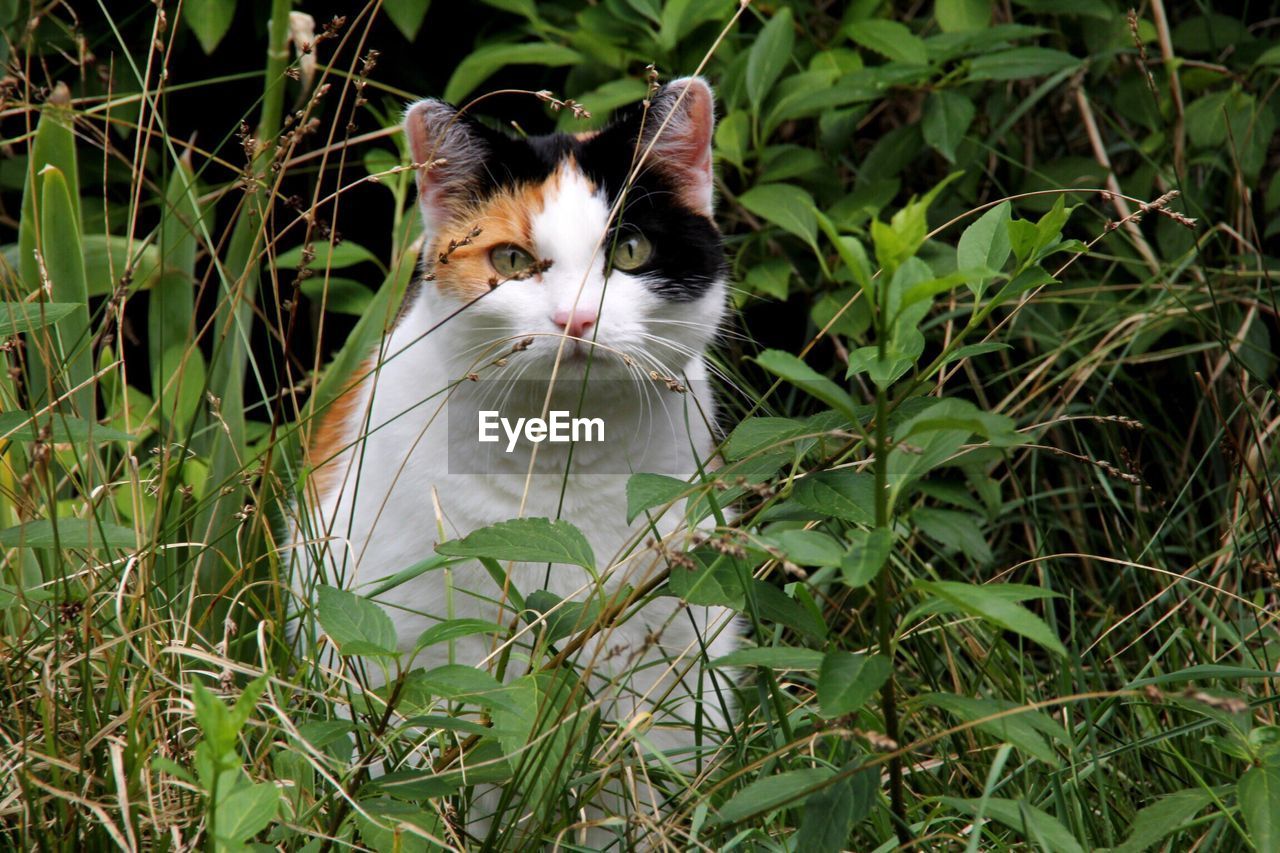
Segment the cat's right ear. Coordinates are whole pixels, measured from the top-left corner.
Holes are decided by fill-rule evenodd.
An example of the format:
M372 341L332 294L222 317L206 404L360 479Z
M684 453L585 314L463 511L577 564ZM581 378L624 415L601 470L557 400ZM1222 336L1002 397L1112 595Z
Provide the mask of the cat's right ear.
M475 176L482 167L488 152L487 146L472 126L454 107L435 99L425 99L412 104L405 113L404 127L412 160L416 167L419 204L426 229L432 231L439 227L470 194Z

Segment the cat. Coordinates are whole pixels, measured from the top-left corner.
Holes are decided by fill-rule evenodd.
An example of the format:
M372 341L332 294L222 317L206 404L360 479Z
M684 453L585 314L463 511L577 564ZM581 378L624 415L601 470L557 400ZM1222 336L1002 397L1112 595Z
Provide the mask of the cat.
M424 227L422 276L395 325L361 373L366 376L324 414L310 444L311 479L305 521L295 535L295 552L304 555L302 594L319 582L361 590L432 555L435 544L511 518L566 519L581 530L593 551L605 593L640 586L667 565L660 548L644 540L688 535L680 507L628 521L626 483L631 472L659 472L687 480L709 465L718 439L705 355L726 316L727 265L721 236L713 220L713 94L697 77L673 80L596 132L519 137L496 131L438 99L410 105L403 126L417 171L418 202ZM738 648L741 633L726 608L690 606L663 595L586 642L574 659L591 672L592 700L618 729L653 718L645 739L678 766L692 768L695 748L707 754L716 744L694 744L695 714L709 733L730 725L732 685L705 663ZM375 598L393 618L400 650L409 653L423 631L443 619L469 617L511 624L514 607L501 586L476 562L420 574ZM601 415L606 441L567 443L479 442L476 418L489 407L511 421L580 405ZM590 571L546 562L511 567L511 585L526 596L538 589L583 602L596 590ZM428 668L452 662L493 669L495 638L476 634L419 652L412 665ZM618 796L599 798L590 811L595 817L635 809ZM647 790L639 807L649 821L659 820L661 795ZM468 831L482 838L488 825L484 815L468 818Z

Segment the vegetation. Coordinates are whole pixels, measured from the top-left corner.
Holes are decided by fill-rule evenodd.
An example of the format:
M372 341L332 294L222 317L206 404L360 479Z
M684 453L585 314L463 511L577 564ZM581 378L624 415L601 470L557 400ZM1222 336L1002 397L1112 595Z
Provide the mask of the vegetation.
M1116 0L734 3L729 0L488 0L477 31L472 5L385 0L332 15L309 2L49 3L0 1L3 118L0 425L0 838L11 848L515 849L575 841L582 803L603 787L647 778L669 798L608 824L620 839L687 849L1280 850L1280 728L1277 724L1280 402L1277 397L1280 20L1255 3L1234 17L1203 4L1150 1L1131 12ZM702 72L716 86L719 219L730 243L737 314L715 357L725 376L727 466L692 484L638 474L628 488L636 515L688 498L690 517L737 518L687 550L669 541L665 581L589 607L523 593L525 621L503 626L442 622L424 644L491 629L533 644L531 672L506 684L476 669L400 670L385 614L361 594L329 588L295 608L280 534L311 469L302 441L391 321L416 265L412 172L395 127L407 99L435 93L526 131L591 127L648 92L651 64L661 76ZM602 720L580 696L581 640L657 594L735 607L750 626L750 647L697 671L740 671L733 731L709 732L695 773L661 760L640 721ZM600 566L568 520L511 522L545 544L535 553L487 530L446 545L413 571L481 558L499 581L513 558ZM489 783L502 783L508 816L484 840L464 837L468 802ZM296 644L317 618L343 657L315 661ZM363 669L384 666L389 687L365 691Z

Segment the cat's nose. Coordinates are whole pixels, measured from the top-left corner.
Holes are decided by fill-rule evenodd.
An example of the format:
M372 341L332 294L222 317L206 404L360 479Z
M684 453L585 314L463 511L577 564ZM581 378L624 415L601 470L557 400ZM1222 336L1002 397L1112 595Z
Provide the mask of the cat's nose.
M587 307L579 306L575 309L564 308L556 310L552 316L553 322L570 336L581 338L595 325L598 318L596 311Z

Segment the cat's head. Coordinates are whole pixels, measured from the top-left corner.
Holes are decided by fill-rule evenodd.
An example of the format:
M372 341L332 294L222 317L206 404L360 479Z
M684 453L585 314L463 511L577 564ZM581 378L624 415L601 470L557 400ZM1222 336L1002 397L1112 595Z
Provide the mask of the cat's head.
M711 341L724 315L726 263L721 236L713 221L712 142L715 109L710 88L700 78L684 78L664 85L643 105L623 111L598 132L517 138L491 129L441 101L424 99L409 108L404 122L411 153L418 170L418 196L425 227L426 295L448 311L468 306L449 322L450 340L482 354L485 342L533 336L533 345L516 357L548 362L561 350L562 365L581 364L591 348L593 365L623 367L623 353L644 370L676 373Z

